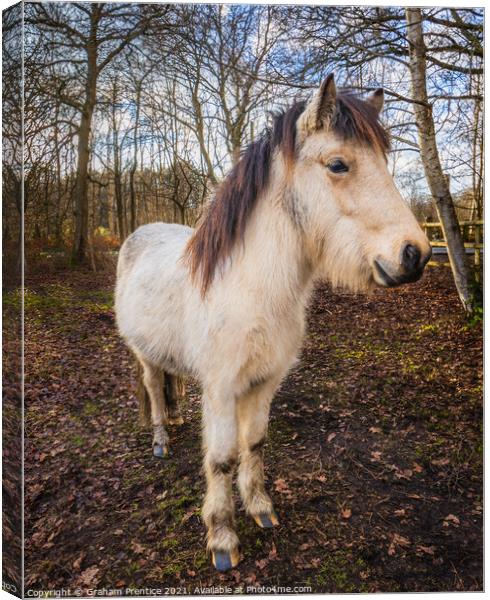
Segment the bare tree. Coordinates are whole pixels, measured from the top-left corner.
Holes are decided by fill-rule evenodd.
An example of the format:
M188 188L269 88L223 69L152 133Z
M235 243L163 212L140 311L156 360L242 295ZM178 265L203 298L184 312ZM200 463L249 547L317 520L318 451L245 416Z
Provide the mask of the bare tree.
M429 101L427 89L426 58L427 50L424 41L422 26L423 18L421 10L414 8L406 8L407 26L407 36L410 47L410 68L413 98L417 98L417 102L413 103L413 108L416 120L422 162L431 193L442 225L447 244L449 258L456 286L462 303L466 311L471 312L470 274L466 261L465 249L447 177L443 173L438 151L432 107Z
M72 255L74 262L85 262L88 236L88 213L87 178L90 150L89 143L93 116L97 98L97 81L104 69L135 40L145 32L149 26L153 13L145 13L139 5L130 5L101 3L91 4L75 3L68 5L39 3L30 5L32 13L29 20L42 31L53 32L56 36L55 42L60 54L56 61L60 68L56 91L61 101L75 108L80 115L77 129L78 143L77 164L74 203L75 227ZM70 58L63 57L68 51ZM65 77L68 69L70 77Z
M73 258L82 260L90 229L102 225L122 239L138 225L149 220L175 220L194 224L209 189L217 185L241 150L266 124L268 112L289 103L298 93L309 89L326 71L337 70L338 78L353 88L368 89L382 85L387 89L386 118L393 142L390 166L408 194L412 194L411 176L416 178L418 198L428 198L422 162L427 149L419 136L421 112L429 106L440 169L449 176L454 196L477 216L481 216L483 156L482 112L482 10L474 9L423 8L426 103L411 88L413 57L409 52L407 20L404 9L398 7L256 6L88 4L59 2L26 5L29 34L26 38L26 107L25 148L27 160L24 201L29 215L26 236L68 241L73 234ZM5 223L11 226L15 204L10 202ZM5 181L13 190L15 178L7 172Z

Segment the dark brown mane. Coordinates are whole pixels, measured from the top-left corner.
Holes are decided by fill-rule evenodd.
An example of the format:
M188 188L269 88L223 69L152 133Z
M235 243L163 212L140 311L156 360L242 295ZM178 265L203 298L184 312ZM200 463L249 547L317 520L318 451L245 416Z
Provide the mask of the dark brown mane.
M337 108L331 126L335 133L345 140L354 139L369 146L374 147L386 155L390 148L390 140L387 132L381 124L378 118L378 111L368 102L364 101L352 93L342 93L337 96Z
M241 158L218 188L213 201L209 204L206 214L187 246L186 253L191 272L193 278L199 277L203 296L212 281L216 270L230 254L236 242L243 240L246 226L259 197L267 187L274 149L280 149L288 162L294 160L296 152L296 122L306 106L306 101L300 101L275 116L272 127L268 128L258 140L251 143L244 151ZM378 114L374 107L350 93L342 93L337 95L337 107L330 128L343 139L355 139L386 153L389 149L389 139L387 133L378 120Z

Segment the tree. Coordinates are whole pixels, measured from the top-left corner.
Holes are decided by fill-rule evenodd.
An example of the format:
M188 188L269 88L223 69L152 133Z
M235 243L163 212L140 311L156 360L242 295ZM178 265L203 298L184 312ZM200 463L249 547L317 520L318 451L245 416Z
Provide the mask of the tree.
M30 5L31 12L30 22L36 25L40 31L48 31L55 35L55 43L59 52L56 62L59 66L56 91L61 101L75 108L79 114L79 122L77 127L78 143L77 163L74 199L75 230L72 251L73 262L83 263L87 257L88 229L88 199L87 192L90 151L89 143L92 125L92 120L97 99L97 81L104 69L135 40L147 30L154 15L152 11L146 12L138 5L98 3L89 4L77 3L70 5L40 3ZM70 58L62 58L68 51Z
M413 93L406 15L401 7L257 6L87 4L62 2L27 4L26 68L25 139L26 171L23 206L13 203L14 176L5 169L7 189L6 235L12 235L15 214L26 208L28 212L26 239L69 241L73 233L73 258L82 261L90 232L101 225L121 240L140 223L163 219L195 223L208 189L218 184L241 150L265 126L268 113L289 103L301 91L302 97L327 71L336 70L339 80L358 90L384 86L388 95L384 117L392 137L391 167L404 192L413 195L410 181L415 177L418 197L428 196L422 161L427 149L420 141L417 108L425 104ZM474 214L480 217L482 206L483 136L482 10L433 8L421 10L424 21L425 83L440 171L449 176L454 197L470 187ZM20 138L12 132L12 144Z
M472 301L470 287L470 277L466 259L465 249L456 213L447 178L442 169L437 145L433 113L433 108L429 101L427 90L426 59L427 50L424 41L422 26L423 18L421 10L417 8L406 8L407 26L407 37L409 44L409 59L412 88L412 97L418 100L412 104L416 121L422 162L427 180L442 226L447 244L449 258L457 290L461 301L466 311L470 312Z

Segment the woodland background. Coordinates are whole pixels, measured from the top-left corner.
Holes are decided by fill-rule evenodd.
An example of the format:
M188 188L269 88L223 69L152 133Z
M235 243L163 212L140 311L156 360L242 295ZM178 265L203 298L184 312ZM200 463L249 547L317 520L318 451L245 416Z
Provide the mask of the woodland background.
M421 220L436 219L437 197L455 207L459 219L482 219L483 185L483 10L433 8L411 11L395 7L368 7L206 5L43 2L24 4L24 155L20 133L19 42L20 8L4 12L4 161L4 242L18 238L20 214L24 210L25 242L37 257L40 251L68 249L75 264L94 259L94 250L103 243L116 246L138 225L157 220L195 224L208 197L246 145L263 131L270 114L307 93L333 70L339 85L364 92L383 85L388 96L383 118L392 136L391 168L405 196ZM22 155L25 161L23 206L20 197Z
M26 586L31 589L108 587L121 590L166 584L191 590L200 585L308 585L315 592L482 590L482 337L478 279L465 253L458 221L483 218L483 9L375 7L206 5L63 2L26 3L3 12L3 169L4 535L4 580L20 589L21 477L25 476ZM195 225L211 195L247 143L259 136L273 112L306 95L332 70L338 85L364 92L383 86L387 96L382 118L393 138L389 164L402 193L421 222L441 220L452 269L429 268L422 281L398 290L379 290L372 297L354 296L320 287L309 311L309 331L299 365L284 382L275 399L266 454L266 477L283 526L273 532L257 532L241 509L236 516L246 558L230 575L216 575L205 554L200 508L204 486L200 469L199 389L188 381L184 427L170 431L176 458L164 463L150 457L151 434L137 425L136 373L133 359L117 335L112 307L115 263L120 242L140 224L160 220ZM25 393L25 473L21 473L21 397ZM25 358L25 381L20 382L22 351Z

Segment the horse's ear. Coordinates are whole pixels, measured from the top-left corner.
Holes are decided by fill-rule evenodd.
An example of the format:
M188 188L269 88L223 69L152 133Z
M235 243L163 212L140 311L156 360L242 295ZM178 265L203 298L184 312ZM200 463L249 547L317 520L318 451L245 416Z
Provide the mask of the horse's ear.
M379 88L373 92L367 97L366 101L373 106L378 114L379 115L383 109L384 103L384 90L381 88Z
M336 109L336 101L337 93L333 73L330 73L323 81L306 106L298 121L298 130L305 136L315 131L324 127L328 127Z

